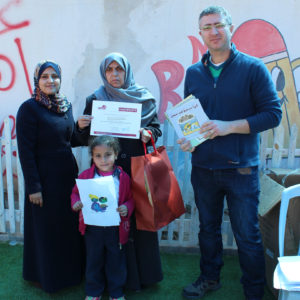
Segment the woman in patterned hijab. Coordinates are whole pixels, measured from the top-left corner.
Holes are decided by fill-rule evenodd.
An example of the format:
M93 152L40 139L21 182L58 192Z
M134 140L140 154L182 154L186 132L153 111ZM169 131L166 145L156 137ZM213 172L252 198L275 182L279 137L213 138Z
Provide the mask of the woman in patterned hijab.
M56 63L49 61L43 61L37 65L34 74L34 93L31 98L22 103L17 113L16 124L18 151L20 161L22 168L25 185L24 216L24 241L23 264L23 279L33 281L48 293L53 293L63 288L80 284L82 277L83 261L82 248L83 250L82 240L78 230L78 218L70 209L70 197L77 175L78 168L71 147L77 145L76 133L71 104L59 91L61 84L61 69Z
M70 108L70 104L64 95L59 93L60 86L61 82L61 70L60 66L55 63L51 61L43 61L38 63L35 69L34 76L34 86L35 84L34 94L31 96L37 101L51 110L58 113L64 113Z

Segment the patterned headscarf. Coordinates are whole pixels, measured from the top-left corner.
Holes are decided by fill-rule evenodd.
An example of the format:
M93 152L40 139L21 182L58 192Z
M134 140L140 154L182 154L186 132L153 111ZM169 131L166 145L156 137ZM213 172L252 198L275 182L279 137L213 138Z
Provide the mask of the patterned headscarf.
M152 120L156 113L156 107L155 100L153 96L146 88L136 84L133 75L130 65L126 57L119 53L110 53L105 57L101 63L100 68L100 73L104 86L100 86L100 88L94 92L96 99L101 100L109 100L121 102L127 102L142 103L142 115L141 126L146 127ZM125 78L123 86L120 88L116 88L110 85L107 80L105 73L107 68L113 61L117 62L122 68L125 72Z
M48 95L41 91L40 87L39 86L39 81L42 74L48 67L52 67L59 77L60 81L61 79L61 70L60 66L53 62L48 60L49 61L45 60L37 64L34 74L34 84L35 88L32 97L42 105L46 107L50 110L59 113L63 113L67 112L71 105L63 94L61 94L58 92L54 95Z

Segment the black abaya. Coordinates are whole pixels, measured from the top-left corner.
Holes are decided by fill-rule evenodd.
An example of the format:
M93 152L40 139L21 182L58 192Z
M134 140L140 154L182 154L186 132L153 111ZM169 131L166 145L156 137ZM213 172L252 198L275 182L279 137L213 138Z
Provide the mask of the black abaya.
M65 113L59 114L51 111L37 102L33 99L29 99L20 106L17 116L17 136L19 156L24 176L25 184L24 233L23 279L38 282L45 291L51 293L65 287L79 284L82 278L83 247L82 238L78 230L78 215L72 211L70 197L77 175L77 165L71 150L71 142L75 142L74 135L74 122L71 108ZM43 207L30 203L27 195L42 192L43 202Z

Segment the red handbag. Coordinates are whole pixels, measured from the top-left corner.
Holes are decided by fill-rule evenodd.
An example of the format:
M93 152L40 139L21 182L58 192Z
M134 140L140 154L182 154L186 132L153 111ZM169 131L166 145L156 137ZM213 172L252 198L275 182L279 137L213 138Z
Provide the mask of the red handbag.
M175 175L168 157L165 147L163 145L157 148L151 135L151 142L155 152L147 154L146 145L144 144L145 155L135 157L131 157L131 182L133 197L135 201L135 212L137 229L151 231L155 231L167 225L175 219L181 216L185 211L184 205L180 189Z

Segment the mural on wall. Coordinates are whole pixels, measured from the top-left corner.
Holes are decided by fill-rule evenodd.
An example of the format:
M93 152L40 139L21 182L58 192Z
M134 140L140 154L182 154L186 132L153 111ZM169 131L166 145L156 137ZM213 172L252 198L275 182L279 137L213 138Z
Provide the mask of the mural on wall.
M285 141L285 145L288 145L288 137L291 132L291 126L295 123L299 129L300 127L300 110L299 95L300 91L297 91L295 81L294 72L300 65L300 58L298 58L291 60L283 37L278 29L272 24L264 20L254 19L245 22L238 27L234 34L232 39L239 50L253 56L261 58L271 73L278 95L281 100L281 104L283 112L282 124L285 129Z
M0 94L15 88L16 80L17 73L21 73L22 71L16 69L14 59L20 59L23 67L23 73L25 77L27 84L29 93L32 94L32 90L29 78L28 71L22 47L21 39L17 37L12 40L12 43L15 43L19 56L19 57L12 58L6 53L0 53L0 61L5 67L6 72L2 73L0 68ZM11 22L6 18L6 14L11 11L18 8L18 6L23 1L19 0L11 0L6 4L0 7L0 41L2 36L12 31L17 31L21 29L30 25L30 20L23 20ZM15 115L8 115L11 122L11 139L16 138L15 125ZM2 136L4 127L4 122L1 123L0 130L0 137ZM1 148L1 158L5 155L4 145ZM3 176L7 173L4 167ZM16 152L14 150L13 154L14 158L16 156ZM16 177L16 172L14 169L14 177ZM15 169L15 163L14 166Z
M182 100L183 95L179 95L175 90L177 88L181 85L184 79L185 71L184 67L178 62L173 60L162 60L152 64L151 68L155 75L157 79L159 85L160 93L160 104L158 110L158 117L161 123L163 123L165 119L165 115L164 114L167 109L169 102L175 105ZM207 51L207 47L201 43L199 39L193 36L188 36L191 43L193 52L193 56L191 64L198 62L203 54ZM201 56L198 55L200 51ZM166 74L169 74L168 78Z
M19 0L10 0L7 4L0 8L0 40L3 35L11 31L15 31L30 25L30 21L28 20L17 22L12 23L7 20L5 16L7 12L11 10L16 9L18 5L23 1ZM8 73L2 74L0 69L0 92L8 91L14 88L16 81L17 72L22 72L16 69L14 61L8 54L4 53L0 53L0 61L7 65ZM13 40L16 45L18 51L19 57L14 59L20 59L23 67L24 74L28 88L29 93L32 94L32 90L28 73L28 71L24 55L23 53L21 39L18 37ZM10 115L9 117L13 122L13 127L15 127L15 117ZM3 122L0 131L0 136L2 136L3 126ZM5 78L5 84L3 82Z
M282 34L272 23L259 19L252 19L244 22L236 29L233 35L233 40L239 50L262 59L271 73L281 101L283 110L283 124L287 133L291 127L295 122L300 129L299 92L296 86L295 71L300 65L300 58L291 59ZM5 104L4 100L11 105L15 101L8 96L13 90L13 97L21 93L30 96L32 92L31 80L28 74L28 62L30 66L33 53L24 53L22 45L23 40L24 49L27 41L24 33L28 27L31 35L35 36L39 31L34 14L30 15L25 11L32 8L27 0L2 0L0 4L0 56L0 105ZM169 105L174 105L180 101L183 95L182 90L187 62L182 63L183 57L190 56L189 65L198 62L206 51L206 47L198 37L192 35L184 36L179 40L183 47L183 52L174 59L159 60L167 49L155 50L160 52L155 54L158 60L154 59L150 60L151 69L145 70L154 73L154 84L158 86L160 97L158 112L160 122L164 122L164 114ZM15 139L15 113L17 109L17 104L9 109L5 105L0 120L0 136L2 136L4 124L1 118L8 116L12 127L11 137ZM72 87L77 95L84 85L88 86L87 82L75 82ZM103 49L95 49L100 51L95 54L89 52L87 60L93 62L92 55L100 55ZM121 39L115 38L114 48L120 46ZM79 61L78 56L83 54L74 52L73 56ZM70 5L77 6L77 1L70 1ZM132 47L132 52L139 46L138 43ZM73 102L73 108L80 105ZM130 19L129 10L126 22ZM1 148L1 157L5 150ZM132 9L139 5L132 4ZM75 77L67 79L72 81ZM67 26L63 30L67 32ZM80 64L74 68L80 68ZM287 146L288 137L285 142ZM107 48L111 47L110 43ZM86 73L90 72L89 68Z
M284 39L279 30L272 24L266 21L258 19L254 19L245 22L238 27L233 34L232 40L240 51L262 59L271 73L275 85L280 98L283 111L283 116L282 123L286 132L290 134L291 125L296 124L300 129L300 100L298 99L300 92L296 90L294 72L300 65L300 57L291 61L285 43ZM175 104L181 100L181 96L174 91L184 80L184 68L178 61L162 60L152 65L152 69L158 81L160 90L160 104L158 113L160 121L163 122L165 118L164 114L168 106L168 102ZM192 64L198 62L207 49L198 38L192 36L188 36L192 46L193 53ZM288 142L288 135L286 135L285 146ZM169 73L169 78L166 77L166 72Z
M12 0L9 2L0 9L0 37L10 31L14 30L18 30L31 24L28 20L24 21L20 21L19 23L13 23L13 24L6 20L5 16L6 12L13 8L22 2L21 0ZM10 72L11 73L5 76L10 76L10 80L7 81L6 85L1 86L1 80L2 78L0 69L0 91L7 91L13 88L15 83L16 75L16 69L14 64L12 60L6 55L0 53L0 60L4 61L9 67ZM25 75L27 84L30 94L32 94L32 90L29 79L27 67L22 48L21 40L19 37L14 39L14 41L18 50L19 56L21 60Z

